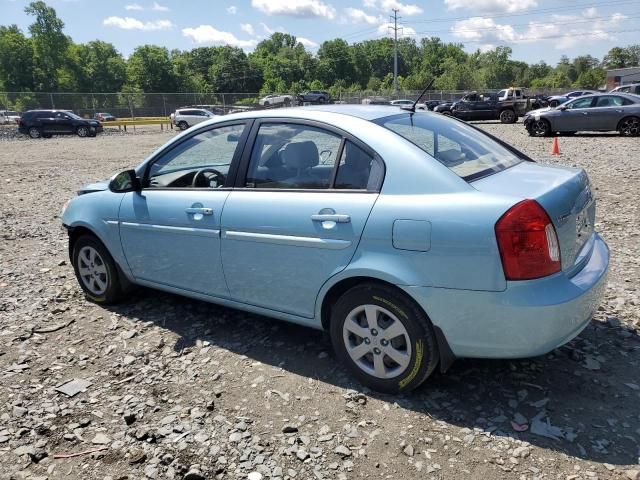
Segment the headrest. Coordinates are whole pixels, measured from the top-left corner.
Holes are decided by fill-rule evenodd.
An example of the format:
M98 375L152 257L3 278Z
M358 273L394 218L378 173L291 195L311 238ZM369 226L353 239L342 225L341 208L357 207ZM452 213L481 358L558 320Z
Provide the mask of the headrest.
M318 150L314 142L310 141L301 141L303 142L298 142L287 144L281 154L281 156L287 168L298 169L302 169L311 168L319 164L319 155Z

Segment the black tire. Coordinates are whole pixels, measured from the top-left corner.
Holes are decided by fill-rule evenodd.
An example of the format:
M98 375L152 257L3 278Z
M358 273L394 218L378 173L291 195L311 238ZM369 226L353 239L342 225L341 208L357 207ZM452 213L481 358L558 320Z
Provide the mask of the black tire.
M270 104L270 102L266 101L265 101L263 105L264 107L268 107Z
M110 304L115 303L122 299L127 292L129 284L121 281L121 275L115 262L106 248L95 236L86 234L79 237L74 244L72 254L72 261L76 277L88 300L98 304ZM92 283L90 276L82 275L86 272L85 267L94 268L99 268L103 266L105 273L100 275L100 281L106 284L104 291L100 291L92 290L89 285L97 286L97 283ZM85 248L92 249L98 254L99 259L92 263L88 264Z
M90 131L88 127L84 126L78 126L76 130L76 134L80 137L84 138L89 136L90 135Z
M383 284L367 283L351 288L339 298L332 309L330 328L330 334L336 355L362 384L374 390L385 393L408 392L418 387L434 370L437 365L439 357L436 339L430 320L418 305L404 293ZM376 324L382 330L366 329L367 334L373 337L362 338L344 331L345 322L350 321L350 314L367 304L391 313L394 317L388 327L399 321L407 335L394 337L393 342L400 340L408 353L410 346L410 356L407 366L391 378L380 378L368 373L354 361L348 352L346 343L354 341L350 348L366 343L374 349L363 355L360 359L360 363L373 365L375 349L379 353L379 361L385 362L385 372L389 362L395 369L402 368L382 351L390 346L396 349L384 336L385 329L381 328L382 322L392 319L384 314L376 318ZM381 348L373 347L378 344Z
M512 124L516 122L517 120L517 116L513 110L509 109L506 109L501 112L500 113L500 119L501 123L506 124Z
M284 101L284 105L287 107L291 106L291 99L289 98L285 98Z
M541 119L539 120L534 120L529 128L529 133L531 136L542 137L549 136L551 132L551 127L549 121L545 119Z
M631 137L640 135L640 118L635 116L624 117L621 121L620 120L617 131L623 136L629 136Z
M442 114L448 116L452 116L452 112L450 111L443 111Z
M318 103L323 104L327 102L327 99L325 97L321 97L318 99Z
M29 138L36 139L40 138L44 135L43 134L41 129L37 127L30 127L28 131Z
M189 128L189 126L187 122L185 121L179 121L177 125L180 130L185 130Z

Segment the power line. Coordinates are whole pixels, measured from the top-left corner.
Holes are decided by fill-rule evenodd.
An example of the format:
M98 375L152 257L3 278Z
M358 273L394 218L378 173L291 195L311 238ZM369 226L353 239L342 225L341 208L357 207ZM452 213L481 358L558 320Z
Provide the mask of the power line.
M397 43L398 39L398 30L403 28L398 26L398 19L401 18L397 16L399 9L393 9L393 14L391 17L394 23L393 27L388 27L393 29L394 35L394 76L393 74L394 82L394 94L397 95L398 91L397 72L398 73Z

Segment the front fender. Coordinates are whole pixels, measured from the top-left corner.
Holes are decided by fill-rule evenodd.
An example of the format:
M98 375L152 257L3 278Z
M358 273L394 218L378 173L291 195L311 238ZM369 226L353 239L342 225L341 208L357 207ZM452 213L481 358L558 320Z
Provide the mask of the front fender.
M70 231L79 228L85 228L92 232L105 246L128 279L132 278L120 241L118 217L120 206L125 194L114 193L108 190L103 190L77 196L70 201L62 217L62 224Z

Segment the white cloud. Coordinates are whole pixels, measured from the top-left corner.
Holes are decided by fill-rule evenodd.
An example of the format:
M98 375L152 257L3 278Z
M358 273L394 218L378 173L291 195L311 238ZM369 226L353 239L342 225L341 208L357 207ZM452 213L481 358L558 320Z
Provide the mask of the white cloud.
M420 14L424 11L419 5L413 4L404 4L396 0L379 0L379 6L382 10L386 11L390 11L394 9L399 10L399 14L404 15L410 16Z
M472 5L473 11L487 13L512 13L529 9L538 5L537 0L474 0ZM444 4L449 10L453 10L465 8L469 8L470 4L468 0L444 0Z
M363 6L366 8L376 8L376 0L363 0Z
M156 2L154 2L152 9L154 11L159 11L166 12L170 10L169 7L161 5Z
M302 37L296 37L297 41L303 45L308 48L317 48L319 45L315 42L309 39Z
M393 36L393 32L392 28L394 25L390 22L386 22L378 26L377 34L381 36ZM402 30L399 31L398 36L401 37L416 36L416 32L414 28L406 26L402 26Z
M255 35L255 33L254 29L252 25L247 23L248 24L241 24L240 26L241 30L250 35Z
M480 17L474 17L457 22L449 29L453 35L465 42L472 42L480 44L481 50L489 49L500 43L525 43L546 41L551 42L556 49L566 49L581 44L615 40L610 31L629 17L616 13L604 18L594 8L589 8L580 15L551 15L547 21L530 21L526 29L520 32L516 31L510 24L498 24L492 18Z
M344 9L346 16L354 23L365 23L373 25L379 23L379 18L373 15L369 15L362 10L354 8L349 7Z
M129 11L141 11L145 9L140 5L135 3L133 4L129 4L125 6L125 9Z
M267 35L271 35L276 32L287 33L286 28L285 30L283 26L278 26L274 28L269 27L268 25L262 22L260 22L260 24L263 30Z
M127 30L141 30L145 31L164 30L171 29L173 26L172 22L168 20L160 20L144 22L131 17L124 17L112 16L104 19L103 24L106 26L111 26Z
M335 18L336 11L334 7L319 0L252 0L251 5L255 8L269 15L284 15L296 17L323 17L331 20Z
M236 14L238 9L237 8L236 6L228 6L226 10L228 14L234 15Z
M183 36L191 39L194 43L201 44L228 45L249 49L255 47L257 41L253 39L249 40L241 40L231 33L220 31L210 25L202 25L192 28L184 28L182 31Z

